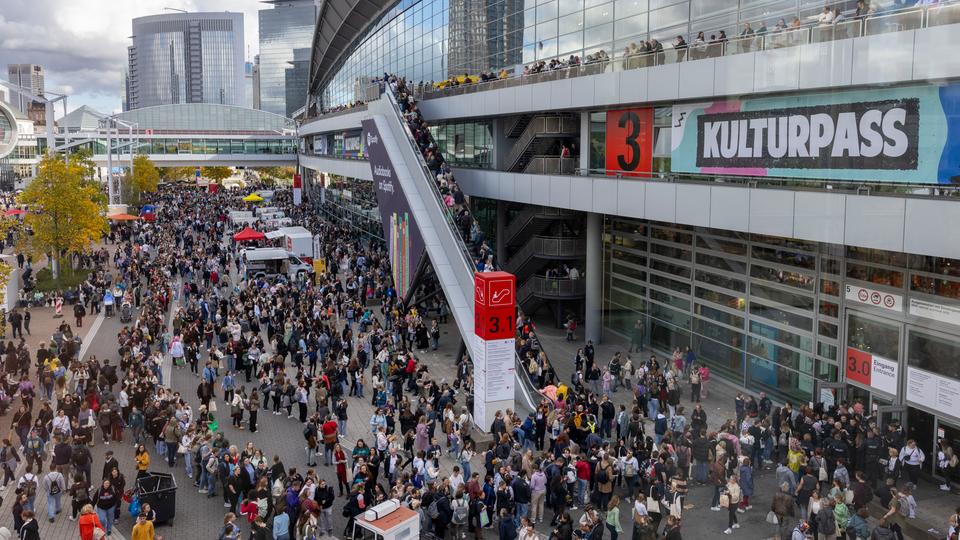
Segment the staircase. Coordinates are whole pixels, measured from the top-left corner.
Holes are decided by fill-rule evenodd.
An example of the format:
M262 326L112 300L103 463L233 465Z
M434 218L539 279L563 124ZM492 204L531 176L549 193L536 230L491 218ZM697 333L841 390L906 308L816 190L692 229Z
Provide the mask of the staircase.
M525 239L542 233L550 226L551 222L560 219L572 219L578 216L577 212L570 210L532 205L526 205L520 212L511 219L504 232L504 241L509 245L514 245Z
M544 260L575 260L584 258L586 249L586 240L582 238L567 237L534 236L509 259L504 266L504 270L517 276L518 281L522 281L544 264Z
M567 114L559 114L557 115L537 115L532 117L522 131L504 163L506 170L513 172L523 172L534 156L542 154L543 150L535 142L539 140L579 136L579 117ZM509 129L516 132L516 124Z
M533 313L542 302L550 300L567 300L583 298L585 294L585 281L581 279L557 278L549 278L542 276L532 276L525 281L522 286L518 288L517 295L518 305L521 305L525 313Z

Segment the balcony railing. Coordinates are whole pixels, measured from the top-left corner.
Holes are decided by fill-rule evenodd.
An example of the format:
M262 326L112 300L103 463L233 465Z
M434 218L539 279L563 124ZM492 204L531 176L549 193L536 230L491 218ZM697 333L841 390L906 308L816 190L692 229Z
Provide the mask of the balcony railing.
M534 156L524 170L525 174L540 174L569 175L575 173L579 160L578 158L565 158L545 156Z
M601 60L585 61L573 66L565 65L557 69L524 74L515 73L507 78L440 88L428 88L423 91L423 99L438 98L578 77L723 56L859 37L960 23L960 0L923 7L913 7L901 10L880 12L859 18L842 18L835 23L809 25L792 28L769 30L763 33L700 44L691 42L679 48L667 48L652 52L615 51Z

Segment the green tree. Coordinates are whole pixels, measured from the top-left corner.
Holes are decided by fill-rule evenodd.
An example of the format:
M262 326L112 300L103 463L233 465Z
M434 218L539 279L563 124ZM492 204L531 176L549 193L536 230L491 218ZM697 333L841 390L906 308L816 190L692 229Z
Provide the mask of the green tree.
M168 181L193 181L195 177L195 167L169 167L161 170L161 176Z
M28 251L38 255L45 254L50 258L52 274L59 281L61 259L66 255L84 251L110 230L104 215L107 207L106 198L98 185L85 177L87 172L82 162L72 159L68 162L48 155L40 164L37 175L20 196L20 203L28 205L32 210L24 218L25 224L32 229L33 235L26 238Z
M214 166L210 167L203 167L201 171L202 176L216 183L222 183L222 181L232 176L233 172L230 167Z
M131 178L128 174L127 180L124 184L126 188L125 191L129 191L130 196L127 200L136 204L140 203L141 193L151 193L157 190L160 178L159 172L150 159L145 155L138 155L134 158L133 167L133 174Z

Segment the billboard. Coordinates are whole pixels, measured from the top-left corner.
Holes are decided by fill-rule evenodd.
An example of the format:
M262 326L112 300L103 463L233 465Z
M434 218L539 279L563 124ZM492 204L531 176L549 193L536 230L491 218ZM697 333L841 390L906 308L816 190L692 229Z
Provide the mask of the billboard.
M681 173L698 173L927 184L960 183L960 85L917 86L677 105L673 107L671 138L671 171Z
M653 145L653 108L639 108L633 109L608 111L606 117L605 160L605 167L608 176L622 172L622 176L638 176L632 171L648 172L652 170Z
M396 177L394 166L384 146L375 120L362 120L362 134L368 154L384 235L389 253L394 285L400 298L405 297L425 251L425 247L417 225L401 186Z

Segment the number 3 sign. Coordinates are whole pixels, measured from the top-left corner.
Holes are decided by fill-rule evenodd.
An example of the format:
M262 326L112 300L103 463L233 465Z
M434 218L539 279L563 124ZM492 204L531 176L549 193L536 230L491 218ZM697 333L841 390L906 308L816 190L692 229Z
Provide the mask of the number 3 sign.
M632 172L649 173L652 169L653 129L653 108L640 108L636 109L607 111L605 158L605 166L608 175L615 175L621 173L625 176L639 176L639 174L627 174Z

